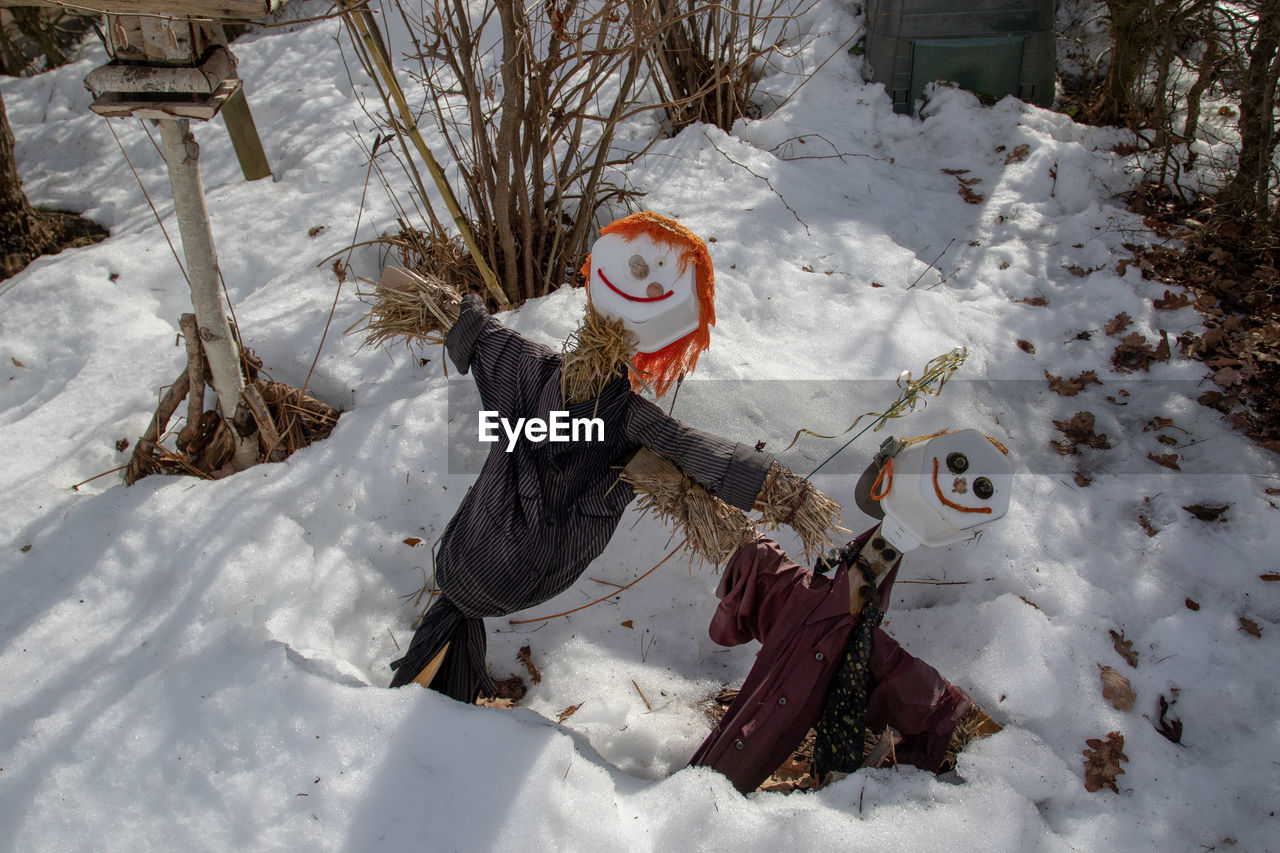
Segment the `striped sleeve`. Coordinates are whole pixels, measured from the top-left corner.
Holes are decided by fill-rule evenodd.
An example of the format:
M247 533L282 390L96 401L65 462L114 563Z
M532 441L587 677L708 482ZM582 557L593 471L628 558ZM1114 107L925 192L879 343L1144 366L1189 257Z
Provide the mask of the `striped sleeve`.
M646 446L670 461L701 484L709 493L744 511L751 511L773 459L772 454L689 427L670 417L650 401L634 397L626 426L628 439Z
M488 314L480 295L468 294L461 303L459 317L446 337L445 345L451 359L462 375L472 371L484 408L498 411L502 417L513 416L519 407L521 374L529 368L531 358L543 357L548 350L524 338Z

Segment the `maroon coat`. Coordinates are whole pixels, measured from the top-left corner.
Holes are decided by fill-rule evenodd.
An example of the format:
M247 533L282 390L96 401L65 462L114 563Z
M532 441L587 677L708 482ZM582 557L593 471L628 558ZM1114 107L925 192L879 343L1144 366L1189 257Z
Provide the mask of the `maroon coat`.
M763 645L730 710L691 759L691 764L712 767L727 776L744 794L755 789L790 755L820 716L825 694L858 618L849 613L849 577L843 564L830 576L817 575L789 559L774 540L762 536L737 551L726 566L717 593L721 600L710 626L711 639L722 645L736 645L755 639ZM965 692L947 682L935 669L906 652L882 630L874 631L867 727L874 732L891 724L904 738L895 751L898 761L935 771L944 757L953 729L973 704ZM896 564L878 586L881 610L887 608L898 568ZM869 532L855 540L860 545L869 538Z

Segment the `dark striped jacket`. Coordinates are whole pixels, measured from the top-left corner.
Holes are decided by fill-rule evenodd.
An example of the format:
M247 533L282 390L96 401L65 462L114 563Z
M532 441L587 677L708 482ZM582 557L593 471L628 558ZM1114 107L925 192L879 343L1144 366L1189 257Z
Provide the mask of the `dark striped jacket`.
M480 474L445 530L437 556L437 581L443 594L422 622L405 657L391 664L398 669L393 686L411 681L446 641L452 644L445 665L433 686L466 702L490 686L484 668L482 617L503 615L544 602L570 586L605 548L634 493L630 486L617 478L621 468L642 445L668 459L718 497L743 510L750 510L772 461L770 454L685 426L631 390L622 370L597 399L566 406L561 399L561 356L505 327L487 313L479 296L465 298L459 318L446 339L447 351L460 372L473 374L483 407L512 422L521 417L548 420L552 410L567 411L570 418L601 418L605 424L603 441L531 442L521 439L509 453L505 436L493 445ZM464 661L454 643L468 646Z

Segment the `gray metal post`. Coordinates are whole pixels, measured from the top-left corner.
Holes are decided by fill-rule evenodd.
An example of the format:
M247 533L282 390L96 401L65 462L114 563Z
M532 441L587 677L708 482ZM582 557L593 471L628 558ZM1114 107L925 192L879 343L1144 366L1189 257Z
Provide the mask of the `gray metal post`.
M244 404L242 395L244 383L240 368L238 347L232 335L220 289L217 260L199 166L199 150L186 119L159 119L168 173L181 235L193 306L212 376L212 383L225 418L233 419ZM256 431L246 438L241 436L232 423L231 434L235 443L235 452L232 463L237 471L257 464L259 451Z

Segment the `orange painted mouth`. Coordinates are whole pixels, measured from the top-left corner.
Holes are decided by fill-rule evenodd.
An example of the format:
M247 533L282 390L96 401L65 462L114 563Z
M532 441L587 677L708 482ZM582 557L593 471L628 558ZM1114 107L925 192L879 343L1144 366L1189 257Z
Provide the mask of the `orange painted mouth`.
M611 290L623 298L630 301L644 303L650 303L664 300L672 296L674 291L670 290L658 296L652 297L644 297L634 296L627 293L614 286L604 273L602 269L597 269L597 274L601 281Z

